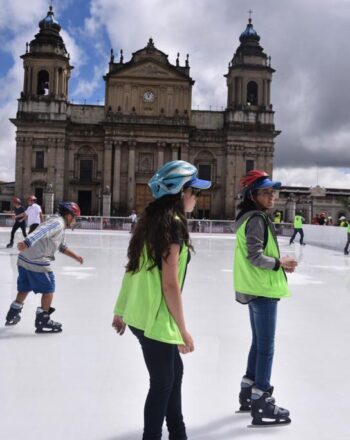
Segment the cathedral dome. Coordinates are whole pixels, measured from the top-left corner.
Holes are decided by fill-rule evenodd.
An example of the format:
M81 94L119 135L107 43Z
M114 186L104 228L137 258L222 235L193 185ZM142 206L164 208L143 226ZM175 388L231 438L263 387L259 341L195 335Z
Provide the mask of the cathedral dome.
M61 29L61 27L57 20L54 18L54 14L52 10L52 6L50 6L46 17L39 22L39 26L41 30L48 29L52 29L57 31L58 33Z
M249 18L249 22L244 32L242 32L239 39L240 39L241 43L243 43L249 40L253 40L259 42L260 38L260 37L257 33L253 27L251 18Z

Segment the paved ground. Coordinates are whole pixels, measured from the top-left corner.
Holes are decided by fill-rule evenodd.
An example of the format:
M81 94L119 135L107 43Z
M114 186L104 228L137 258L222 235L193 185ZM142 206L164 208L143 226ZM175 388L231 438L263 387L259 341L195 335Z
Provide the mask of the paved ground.
M294 296L279 303L278 330L273 378L278 403L290 409L293 423L287 428L246 429L250 419L248 415L235 415L240 379L244 370L250 339L247 309L235 302L232 290L232 275L233 237L195 235L193 240L197 252L191 261L184 290L185 309L188 326L195 339L196 351L184 357L185 375L183 397L185 418L191 440L261 439L326 440L348 440L350 436L349 414L350 384L350 326L349 321L350 299L350 260L339 253L310 246L290 246L281 238L282 253L295 254L300 264L298 272L289 277ZM0 438L5 440L139 440L141 436L143 402L147 389L147 377L137 340L128 332L122 337L116 336L111 327L112 311L122 275L129 233L93 233L76 231L67 235L68 244L86 259L82 267L60 254L54 264L57 286L55 319L64 323L64 332L56 335L35 335L33 326L35 310L40 300L32 294L25 305L22 322L14 328L0 326ZM16 292L16 250L5 249L10 230L2 229L0 233L0 323Z

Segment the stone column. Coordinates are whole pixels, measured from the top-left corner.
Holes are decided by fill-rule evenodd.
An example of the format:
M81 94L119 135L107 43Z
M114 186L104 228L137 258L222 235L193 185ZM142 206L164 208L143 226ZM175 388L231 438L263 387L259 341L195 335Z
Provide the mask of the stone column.
M293 194L291 194L286 205L286 210L287 216L286 221L289 222L293 223L296 211L296 202Z
M120 186L121 164L121 148L122 142L118 141L114 143L114 167L113 190L113 209L117 212L119 211L120 207Z
M135 184L135 154L136 142L132 141L127 143L129 147L128 168L128 189L127 206L129 211L135 209L135 189L136 191Z
M102 217L109 217L111 212L111 194L110 189L107 185L103 193L103 194Z
M36 94L36 92L33 77L33 67L29 67L29 71L28 86L28 93L31 95Z
M225 218L230 219L234 218L235 198L234 176L235 166L235 147L229 143L226 148L226 177L225 200Z
M15 182L15 195L18 197L23 198L24 194L23 181L23 171L25 146L24 139L21 137L17 136L16 155L16 159Z
M240 105L244 105L245 103L244 83L244 82L242 77L240 77L239 80L239 92L240 102L239 100Z
M54 182L55 176L55 165L56 167L55 158L55 154L57 146L57 139L52 139L51 143L51 138L49 144L48 142L48 147L45 156L44 165L47 170L47 183L49 183Z
M103 183L104 187L108 186L110 189L111 185L111 181L112 159L112 142L110 138L105 138L104 147L104 157L103 178Z
M48 215L52 215L54 212L54 194L52 186L52 184L48 184L45 191L43 195L43 201L45 208L45 214Z
M157 145L157 169L159 169L164 163L164 149L166 145L167 144L163 143L158 142Z
M181 160L188 161L189 161L189 144L187 143L183 143L181 147Z
M66 151L65 138L63 137L56 140L56 161L54 165L55 181L54 186L55 190L55 194L56 200L60 202L64 199L64 192L65 170L65 166L66 162L65 159ZM69 176L69 171L67 168L67 172Z
M173 143L172 145L171 143L172 153L172 160L177 160L178 158L178 144Z
M271 102L271 80L267 80L267 105L269 106Z
M28 195L32 193L31 180L32 182L32 144L33 140L30 136L24 139L23 160L22 167L23 173L22 182L23 194L25 200Z

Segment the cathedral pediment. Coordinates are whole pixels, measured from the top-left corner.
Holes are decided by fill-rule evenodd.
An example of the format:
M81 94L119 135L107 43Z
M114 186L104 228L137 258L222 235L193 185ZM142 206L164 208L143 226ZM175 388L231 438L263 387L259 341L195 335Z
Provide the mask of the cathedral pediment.
M150 39L146 47L137 51L132 54L132 58L128 62L124 62L123 52L121 49L119 62L116 62L113 50L111 50L111 59L109 65L109 73L104 77L106 81L110 78L148 78L154 80L162 79L171 80L184 80L188 81L192 84L194 83L189 74L190 69L189 65L188 54L184 66L181 66L179 60L179 53L176 60L176 64L171 64L168 59L168 55L156 48L152 39Z
M164 79L169 80L182 80L187 79L182 73L177 71L170 66L162 65L152 60L143 61L143 62L127 66L114 73L109 75L110 78L119 78L123 77L134 78Z

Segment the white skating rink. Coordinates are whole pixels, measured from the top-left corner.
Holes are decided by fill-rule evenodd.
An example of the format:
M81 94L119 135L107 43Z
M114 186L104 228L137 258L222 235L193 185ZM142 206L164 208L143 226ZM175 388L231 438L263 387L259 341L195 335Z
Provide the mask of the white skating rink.
M350 374L350 257L344 257L341 252L296 244L289 248L287 238L280 239L282 254L295 255L299 263L298 271L288 278L294 297L280 301L279 308L275 357L272 380L278 404L291 410L292 425L285 427L253 429L246 428L251 420L249 415L237 414L240 379L245 370L250 341L250 332L247 307L236 303L232 287L232 263L234 240L232 236L217 236L193 235L193 241L196 251L189 266L183 294L187 325L194 338L196 351L184 356L183 410L190 440L222 440L237 439L350 440ZM73 232L67 232L67 244L86 259L83 267L64 255L58 255L53 265L56 277L55 312L52 318L63 323L63 332L55 335L38 335L34 333L34 316L41 297L30 294L23 310L21 323L14 327L4 327L5 315L16 293L16 249L5 249L10 229L1 229L0 234L0 319L0 440L141 440L143 406L148 386L147 374L138 342L129 330L123 337L116 335L111 326L113 307L122 277L129 233ZM168 439L165 429L163 438ZM16 240L22 239L18 232Z

